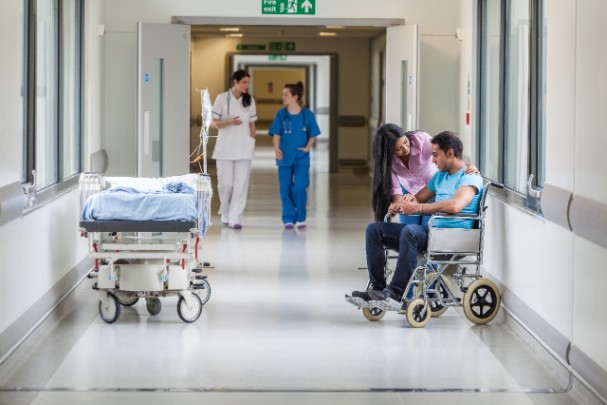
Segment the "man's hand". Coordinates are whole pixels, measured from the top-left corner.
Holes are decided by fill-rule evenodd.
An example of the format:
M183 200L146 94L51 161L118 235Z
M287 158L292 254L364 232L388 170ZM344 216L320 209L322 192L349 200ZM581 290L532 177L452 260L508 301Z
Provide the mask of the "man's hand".
M407 201L403 200L400 205L400 212L401 212L408 215L415 214L419 214L420 212L420 204L417 202Z

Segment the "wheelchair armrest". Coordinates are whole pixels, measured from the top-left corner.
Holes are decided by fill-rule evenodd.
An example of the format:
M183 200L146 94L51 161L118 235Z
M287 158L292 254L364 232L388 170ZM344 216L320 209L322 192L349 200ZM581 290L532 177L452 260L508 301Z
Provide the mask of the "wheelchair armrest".
M387 213L384 218L384 222L392 222L393 218L394 218L399 215L414 217L418 217L421 215L417 214L412 214L394 213Z
M481 219L481 216L477 214L452 214L439 212L432 215L432 217L450 219L448 218L459 219L474 219L478 220Z
M437 218L446 219L465 219L479 221L483 222L484 220L483 216L478 214L452 214L439 212L432 215L429 220L428 223L429 228L432 228L432 224L433 220Z

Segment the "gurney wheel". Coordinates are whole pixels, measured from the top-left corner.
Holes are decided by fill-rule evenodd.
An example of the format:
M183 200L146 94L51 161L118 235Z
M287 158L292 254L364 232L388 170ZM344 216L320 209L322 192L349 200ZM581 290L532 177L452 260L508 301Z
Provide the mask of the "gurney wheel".
M362 310L363 314L367 320L372 321L378 321L384 317L385 313L385 311L375 307L364 307Z
M151 315L156 315L160 313L161 311L161 306L162 308L161 302L159 298L147 298L146 308Z
M201 298L202 305L204 305L209 301L211 294L211 287L209 282L205 279L206 280L202 280L202 287L197 289L199 295L204 297L205 298Z
M496 285L491 280L480 278L471 283L468 287L463 299L463 306L466 317L472 322L476 324L485 324L491 321L498 313L501 301L500 293Z
M99 312L100 316L106 323L110 324L114 322L119 318L121 311L121 307L118 299L115 295L111 293L107 293L107 300L108 304L105 308L101 299L99 302Z
M407 305L406 312L406 318L410 326L414 328L421 328L425 326L429 321L431 317L431 310L429 305L426 309L422 315L425 305L424 299L418 298L412 301Z
M198 294L191 294L195 301L192 308L188 308L187 303L184 297L181 295L178 301L177 308L178 315L182 321L189 323L196 321L200 317L202 310L203 304Z
M127 295L126 299L121 299L119 296L118 299L119 303L123 306L131 306L138 302L139 298L138 296L132 297L128 297Z

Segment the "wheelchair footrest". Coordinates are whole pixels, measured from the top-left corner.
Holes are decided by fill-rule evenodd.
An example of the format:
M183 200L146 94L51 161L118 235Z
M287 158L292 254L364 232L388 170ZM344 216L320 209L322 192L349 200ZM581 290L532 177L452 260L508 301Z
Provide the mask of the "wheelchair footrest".
M366 301L361 298L357 297L353 297L347 294L345 296L345 300L350 303L354 305L359 309L361 309L367 307L373 307L373 306L369 304L370 303Z
M389 298L385 300L374 300L368 301L368 305L372 307L375 307L385 311L400 311L402 308L402 303Z

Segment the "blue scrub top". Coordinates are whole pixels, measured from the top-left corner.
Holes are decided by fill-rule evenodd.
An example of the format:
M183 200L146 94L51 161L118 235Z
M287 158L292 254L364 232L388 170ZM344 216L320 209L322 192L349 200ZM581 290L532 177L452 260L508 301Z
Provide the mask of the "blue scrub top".
M310 137L316 137L321 133L313 113L307 108L303 108L298 114L294 115L290 114L286 108L282 108L277 113L270 127L268 132L270 136L278 135L281 137L280 144L280 148L283 154L283 160L276 160L277 166L310 165L309 153L298 149L306 146Z

